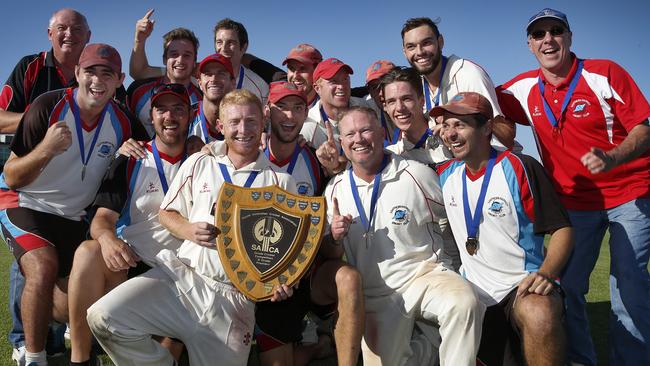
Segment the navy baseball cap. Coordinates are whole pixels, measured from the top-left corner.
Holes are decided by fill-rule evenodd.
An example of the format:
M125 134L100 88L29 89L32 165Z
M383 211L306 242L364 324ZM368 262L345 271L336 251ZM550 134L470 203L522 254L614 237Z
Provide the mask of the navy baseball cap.
M526 29L527 33L530 33L530 30L533 23L541 19L549 18L558 20L564 24L570 32L570 28L566 14L556 10L549 8L545 8L531 17L528 22Z

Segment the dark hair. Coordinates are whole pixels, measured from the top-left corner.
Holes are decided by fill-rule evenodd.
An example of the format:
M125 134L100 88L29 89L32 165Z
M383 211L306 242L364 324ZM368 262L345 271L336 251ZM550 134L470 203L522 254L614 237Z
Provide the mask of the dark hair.
M164 39L163 48L163 59L166 59L169 45L172 41L177 40L188 40L193 44L195 53L194 57L196 62L199 44L199 40L191 30L184 28L180 27L172 30L163 35L163 41Z
M401 67L395 67L387 73L380 78L380 82L379 86L383 94L386 86L393 83L398 82L405 82L409 83L419 97L423 95L423 92L421 84L422 82L420 76L415 69L411 68Z
M217 23L214 28L214 41L216 45L216 40L217 32L222 29L230 30L234 30L237 34L240 45L240 50L244 45L248 44L248 35L246 30L243 24L233 20L229 18L224 18Z
M440 37L440 33L437 25L440 21L439 17L435 21L427 17L420 17L416 18L408 18L402 28L401 33L402 41L406 32L424 25L430 27L436 36L436 37Z

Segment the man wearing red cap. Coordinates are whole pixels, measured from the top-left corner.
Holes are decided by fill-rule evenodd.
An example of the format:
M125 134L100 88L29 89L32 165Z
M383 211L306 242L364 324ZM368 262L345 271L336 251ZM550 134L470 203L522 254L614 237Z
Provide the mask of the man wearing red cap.
M461 92L477 92L486 97L491 103L495 117L502 114L498 104L494 85L488 74L478 65L466 59L460 58L454 55L446 56L442 54L444 43L444 37L440 33L436 23L429 18L421 17L408 19L402 28L403 52L408 62L420 74L424 99L423 109L425 113L435 106L448 103L452 97ZM495 134L500 138L493 141L493 146L511 147L515 144L514 139L515 134L514 123L503 119L494 124Z
M235 88L235 78L230 60L221 54L215 53L204 58L198 66L199 80L198 78L200 88L203 93L203 98L196 106L196 114L189 130L189 136L197 136L203 144L209 143L218 140L223 140L223 135L217 125L219 110L219 105L224 96Z
M294 355L304 363L303 355L309 358L313 352L291 352L293 343L300 341L303 319L307 312L311 311L321 318L326 318L338 310L335 328L335 338L339 365L356 365L360 350L360 342L363 325L363 306L360 273L341 260L342 252L340 246L332 246L330 241L324 241L319 251L318 258L310 271L311 275L303 279L290 298L282 302L264 302L257 305L256 316L258 331L256 335L259 349L263 352L260 356L262 364L272 364L272 360L288 365L294 364ZM316 159L313 149L306 145L301 147L297 141L303 122L307 116L307 99L303 91L289 82L276 82L271 84L266 112L271 121L271 134L264 151L274 166L274 170L291 174L296 182L298 193L311 196L322 194L323 184L323 173Z
M384 60L378 60L369 66L366 72L366 84L369 94L367 98L368 101L373 100L369 103L372 108L376 110L378 117L385 132L385 142L386 146L390 145L396 142L393 138L393 132L396 128L390 118L389 119L384 111L380 85L380 78L396 67L392 62Z
M5 241L10 245L26 279L21 310L26 339L26 363L46 365L44 346L47 326L54 310L54 317L64 319L68 316L64 295L55 286L57 280L66 277L69 273L74 251L85 237L87 225L83 220L85 209L92 201L118 146L131 136L132 121L112 98L124 79L119 53L112 47L104 44L92 44L84 48L75 71L75 76L79 86L48 93L34 102L23 117L11 146L12 152L5 167L0 201L3 209L1 217Z
M315 105L319 98L314 88L313 75L316 66L323 60L322 55L318 49L309 44L301 44L291 49L282 65L286 65L288 70L287 75L287 80L301 90L307 97L307 102L309 109Z
M484 307L468 282L450 268L444 252L441 225L446 218L438 177L430 168L422 164L385 151L383 147L383 132L374 111L367 107L351 107L340 120L341 145L352 166L333 178L326 189L328 216L332 238L344 248L347 260L362 273L365 308L365 329L362 350L364 365L433 365L437 360L436 348L439 344L441 365L474 365L480 338ZM442 342L430 332L433 324L439 325Z
M338 122L340 114L352 106L367 106L367 104L363 99L355 97L351 97L350 90L350 76L353 72L352 68L336 58L329 58L319 63L313 73L314 88L320 99L316 103L308 112L308 118L303 127L301 134L313 147L317 148L328 140L326 125L330 124L332 128L335 140L338 141Z
M159 250L165 248L176 250L181 243L158 223L158 209L168 187L185 158L185 144L191 113L190 98L186 88L180 84L161 84L152 91L150 115L156 132L155 139L146 143L146 158L142 159L119 156L113 163L101 186L93 204L96 213L90 226L90 235L93 239L82 243L76 252L68 287L70 315L71 355L71 365L95 365L91 361L91 333L85 320L88 307L115 286L155 265L155 256Z
M540 155L570 216L574 229L575 249L562 276L562 285L566 294L567 326L570 343L569 361L594 366L596 357L588 326L585 295L588 290L589 278L597 260L605 232L609 231L611 257L610 276L610 292L612 311L610 315L610 365L650 365L650 276L647 270L650 253L650 129L649 125L650 105L632 78L623 68L611 61L581 59L571 52L572 35L566 15L556 10L547 8L532 16L526 26L528 46L541 68L521 74L498 88L499 101L506 115L518 122L533 127Z
M556 281L572 250L571 230L568 216L542 166L533 158L508 151L498 152L490 145L493 112L490 102L478 92L459 93L446 105L433 108L431 114L435 117L442 117L443 137L456 158L438 167L446 211L462 260L460 273L477 287L480 300L487 306L478 358L486 365L560 365L565 362L566 346L561 289ZM544 234L550 234L550 241L545 252L544 245Z

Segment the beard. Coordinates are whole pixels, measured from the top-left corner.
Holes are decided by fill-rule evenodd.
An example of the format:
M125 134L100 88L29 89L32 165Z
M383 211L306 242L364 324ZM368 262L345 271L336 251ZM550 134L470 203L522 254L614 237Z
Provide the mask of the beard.
M437 54L432 56L432 59L431 66L424 68L422 68L418 67L416 63L409 60L410 65L421 75L427 75L433 72L438 65L439 65L441 61L442 55L439 51Z
M281 142L285 144L292 143L297 140L298 136L299 136L300 130L296 129L296 132L291 136L292 135L287 136L282 130L281 132L281 128L279 125L271 123L271 131L274 136Z

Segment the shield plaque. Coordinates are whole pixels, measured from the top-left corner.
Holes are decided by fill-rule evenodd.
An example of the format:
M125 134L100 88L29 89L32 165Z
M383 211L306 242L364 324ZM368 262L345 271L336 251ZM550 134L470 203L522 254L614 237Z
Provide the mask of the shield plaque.
M277 284L295 285L307 271L316 256L322 239L325 220L325 201L323 197L311 197L295 195L277 186L272 186L257 188L245 188L224 182L219 194L215 216L216 226L221 232L217 237L217 247L222 264L232 283L245 295L254 302L271 299L273 289Z

